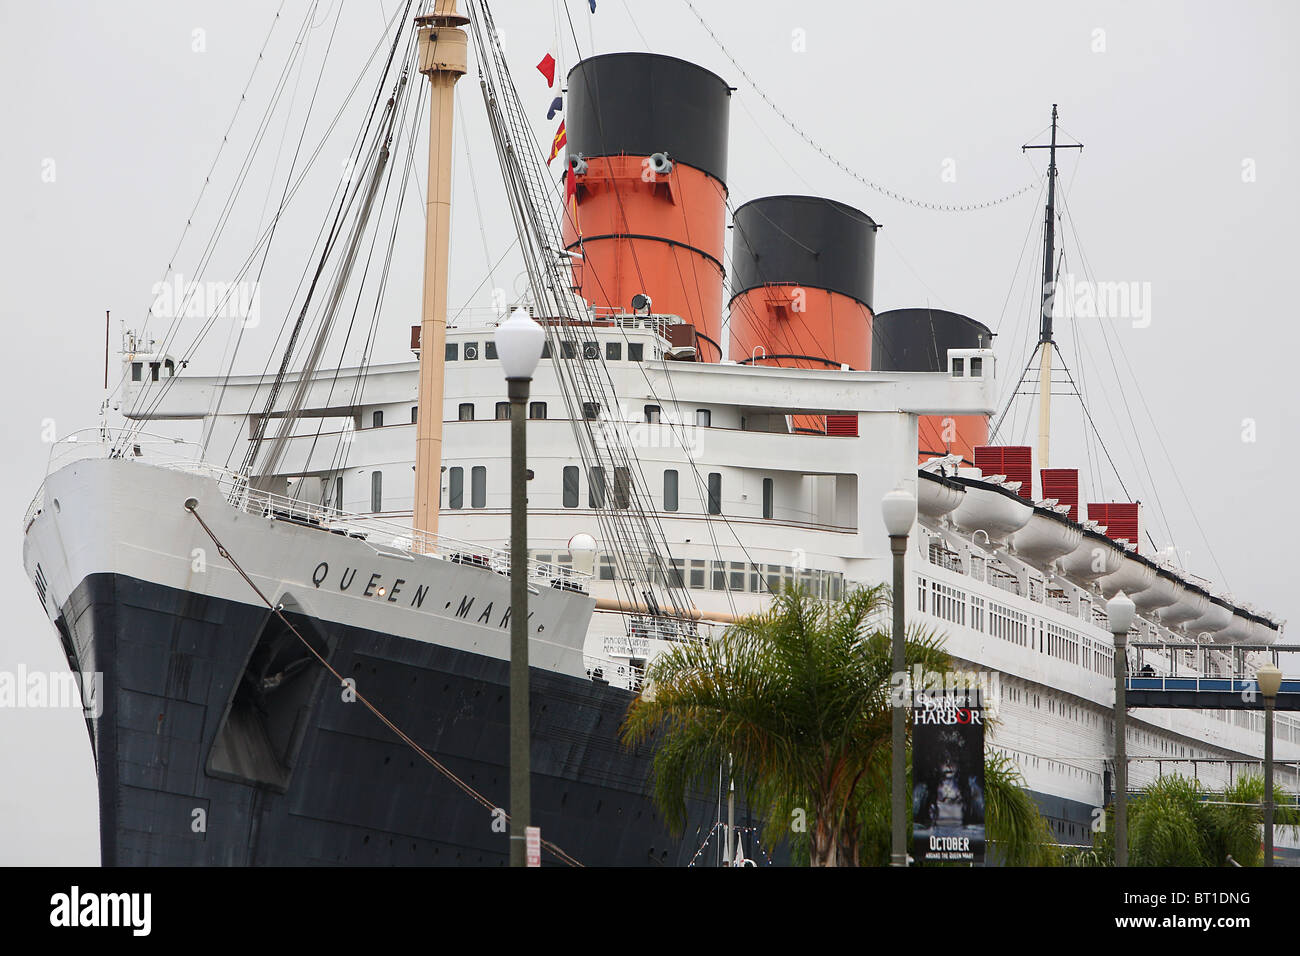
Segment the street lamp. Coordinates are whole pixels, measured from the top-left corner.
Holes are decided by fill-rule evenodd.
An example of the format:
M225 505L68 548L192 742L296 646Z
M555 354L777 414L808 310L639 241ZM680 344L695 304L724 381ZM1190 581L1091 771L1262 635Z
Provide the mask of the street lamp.
M900 487L884 495L881 503L882 515L889 538L893 558L892 623L892 668L895 678L906 671L904 647L904 612L905 598L904 565L908 535L916 518L916 498ZM905 714L903 701L894 700L891 723L892 739L891 800L891 866L907 866L905 751Z
M1135 603L1120 590L1109 602L1107 608L1108 625L1114 639L1114 660L1115 692L1114 715L1115 782L1115 866L1127 866L1128 855L1127 836L1127 781L1126 722L1127 636L1135 614Z
M1275 703L1282 679L1282 672L1275 666L1268 664L1256 670L1256 679L1265 704L1264 803L1264 865L1270 867L1274 865L1274 829L1273 825L1274 809L1273 776L1273 715Z
M506 378L511 411L511 556L510 598L511 618L510 660L510 737L509 758L511 827L510 838L510 865L522 867L526 862L526 830L530 818L528 613L527 604L526 408L532 376L540 359L545 339L545 330L522 309L517 309L497 329L494 336L498 355Z

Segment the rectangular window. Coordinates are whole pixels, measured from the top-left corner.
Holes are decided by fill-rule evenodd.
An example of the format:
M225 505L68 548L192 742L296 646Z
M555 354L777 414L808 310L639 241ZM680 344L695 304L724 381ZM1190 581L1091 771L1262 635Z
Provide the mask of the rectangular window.
M473 403L463 403L459 405L459 421L473 421L475 417L475 407Z
M664 471L664 511L678 512L679 504L679 479L678 470L670 469Z
M668 586L675 588L683 588L686 586L685 577L685 563L684 559L676 558L672 558L669 574Z
M446 343L445 348L445 361L455 361L458 356L458 343Z
M377 410L373 412L372 419L372 427L377 428L383 427L383 410Z
M476 508L484 508L486 504L486 466L473 466L471 473L471 507Z
M495 414L496 420L505 420L507 421L511 419L511 404L508 402L497 402L495 408Z
M155 382L159 381L160 363L156 362L152 362L150 363L151 380Z
M615 466L614 495L614 508L625 510L630 508L631 480L629 467Z
M143 363L139 362L134 362L131 367L132 369L132 381L142 381Z
M708 489L707 512L714 515L721 514L722 486L722 477L720 473L710 473L708 477Z
M644 408L644 420L648 423L661 423L661 407L657 405L646 405Z
M695 589L705 589L705 562L702 560L692 559L690 569L690 588Z
M970 377L982 377L982 357L973 357L970 358L969 369Z
M963 377L964 373L964 359L959 357L952 360L952 377Z
M539 420L545 420L547 417L547 402L530 402L529 415L530 419Z
M412 406L410 412L410 424L416 424L418 420L418 406Z
M460 509L464 508L463 497L463 468L458 466L449 469L448 502L449 509Z
M563 359L573 359L575 356L575 344L566 340L561 343L561 354Z
M600 414L600 402L583 402L583 410L584 418L588 420L594 420L598 418Z
M591 469L589 493L589 506L593 508L604 508L605 490L605 472L603 467L597 466Z
M726 562L718 561L711 561L711 583L710 585L712 590L726 590Z
M728 577L728 589L735 591L742 591L746 590L746 585L745 564L738 562L731 562Z
M577 466L564 466L563 471L563 507L568 508L577 508L579 499L579 470Z
M479 347L477 342L471 342L469 343L465 343L463 354L465 360L477 360L479 356L478 349Z
M643 360L643 343L628 343L628 357L629 361L636 361L638 362Z
M700 427L709 427L711 424L711 411L708 409L697 409L696 418L696 424Z
M343 501L343 480L342 476L338 476L335 481L334 500L334 507L336 511L342 511L344 506Z
M382 511L382 472L377 470L372 472L371 489L371 511L377 513Z
M494 360L498 358L496 343L492 340L487 340L484 345L484 357L488 360Z
M770 519L773 517L774 507L774 482L772 478L765 478L763 481L763 519Z
M615 361L621 360L622 354L622 343L611 341L606 343L606 360Z

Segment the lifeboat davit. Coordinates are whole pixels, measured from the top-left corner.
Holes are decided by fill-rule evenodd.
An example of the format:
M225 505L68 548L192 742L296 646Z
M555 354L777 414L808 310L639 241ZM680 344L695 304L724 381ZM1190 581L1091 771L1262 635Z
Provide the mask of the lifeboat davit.
M1016 554L1022 558L1043 565L1076 551L1084 538L1082 528L1067 519L1062 519L1054 513L1037 507L1028 523L1013 535L1011 543Z
M952 513L952 520L961 530L971 535L981 532L987 534L990 544L1002 544L1011 535L1025 526L1033 515L1033 507L1013 491L967 478L962 483L967 487L960 503Z

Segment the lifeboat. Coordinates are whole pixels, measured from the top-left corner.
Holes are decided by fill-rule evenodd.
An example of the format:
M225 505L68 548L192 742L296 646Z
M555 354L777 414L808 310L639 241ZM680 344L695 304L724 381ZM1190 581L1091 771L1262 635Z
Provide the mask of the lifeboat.
M1280 627L1274 622L1262 617L1255 617L1251 622L1252 627L1249 641L1253 643L1270 644L1277 642L1280 638Z
M1213 639L1218 643L1239 643L1253 640L1252 635L1255 625L1246 612L1233 606L1231 616L1230 623L1216 633Z
M1179 589L1177 602L1161 609L1158 614L1162 624L1172 627L1200 618L1206 614L1210 606L1210 599L1208 594L1200 589L1182 584Z
M1153 582L1150 587L1136 595L1130 595L1139 613L1145 614L1174 604L1178 597L1179 587L1179 582L1171 573L1158 568Z
M925 471L919 471L917 506L920 513L928 517L937 519L955 510L961 503L965 495L965 489L959 482Z
M965 493L960 503L952 513L952 519L955 525L968 534L974 536L978 531L987 534L990 544L1003 544L1008 537L1022 528L1029 522L1034 512L1033 506L1019 497L1015 492L1006 488L974 479L959 479L965 487Z
M1156 569L1150 562L1126 553L1118 570L1100 579L1098 583L1103 595L1109 599L1121 590L1136 602L1136 595L1151 587L1155 583Z
M1022 558L1043 565L1077 550L1083 539L1083 529L1076 524L1048 509L1036 507L1028 523L1013 535L1011 543L1016 554Z
M1222 631L1231 624L1233 616L1231 606L1219 598L1211 597L1206 614L1187 622L1187 633L1197 635L1204 633L1214 635Z
M1111 541L1101 534L1091 529L1085 527L1080 545L1072 552L1058 559L1057 564L1060 569L1069 576L1079 581L1090 582L1118 571L1124 561L1123 552Z

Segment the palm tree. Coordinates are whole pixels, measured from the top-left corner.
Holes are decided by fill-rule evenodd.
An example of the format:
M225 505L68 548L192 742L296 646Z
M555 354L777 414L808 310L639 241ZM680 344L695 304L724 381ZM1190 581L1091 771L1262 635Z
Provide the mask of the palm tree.
M1245 775L1222 792L1205 792L1198 782L1177 774L1159 778L1129 800L1129 861L1131 866L1228 866L1229 858L1244 866L1257 866L1263 863L1260 828L1262 821L1263 778L1259 775ZM1094 838L1096 853L1084 855L1079 862L1084 865L1108 865L1114 860L1113 807L1107 814L1107 827ZM1300 824L1300 811L1288 803L1281 789L1275 786L1276 825Z
M780 593L765 612L739 620L715 641L682 643L662 653L648 669L645 692L632 704L623 727L624 742L632 746L655 738L654 781L656 799L671 826L684 827L686 793L718 767L731 763L733 776L767 824L764 837L771 845L787 835L807 844L808 862L816 867L883 863L888 857L891 724L891 647L888 627L889 589L881 585L851 590L841 602L820 602L798 589ZM989 793L989 820L1007 828L1013 860L1022 861L1035 856L1021 844L1027 837L1047 843L1046 830L1030 799L1013 797L1014 782L1003 764L994 763L994 777L1008 785ZM936 635L916 628L907 635L905 658L909 670L918 664L928 671L946 671L949 661Z

